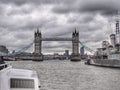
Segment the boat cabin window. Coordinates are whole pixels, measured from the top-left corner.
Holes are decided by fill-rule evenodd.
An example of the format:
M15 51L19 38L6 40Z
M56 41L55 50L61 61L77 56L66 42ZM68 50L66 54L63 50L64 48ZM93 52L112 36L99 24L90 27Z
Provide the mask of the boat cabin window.
M34 87L34 79L23 79L15 78L11 78L10 81L10 88L27 88L25 89L29 88L33 89Z

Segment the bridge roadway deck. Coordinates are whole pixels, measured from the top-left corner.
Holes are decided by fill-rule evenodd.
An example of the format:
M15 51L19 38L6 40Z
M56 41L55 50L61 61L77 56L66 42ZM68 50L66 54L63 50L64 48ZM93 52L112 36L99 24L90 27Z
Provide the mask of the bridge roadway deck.
M72 41L72 38L43 38L40 40L45 41Z

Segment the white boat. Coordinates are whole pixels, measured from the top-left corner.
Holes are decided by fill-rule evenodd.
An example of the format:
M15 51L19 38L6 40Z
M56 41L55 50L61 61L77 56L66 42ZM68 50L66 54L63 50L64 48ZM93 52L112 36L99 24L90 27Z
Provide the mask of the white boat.
M40 86L39 79L38 79L36 71L21 69L15 69L11 67L13 66L6 64L0 64L0 90L40 90Z

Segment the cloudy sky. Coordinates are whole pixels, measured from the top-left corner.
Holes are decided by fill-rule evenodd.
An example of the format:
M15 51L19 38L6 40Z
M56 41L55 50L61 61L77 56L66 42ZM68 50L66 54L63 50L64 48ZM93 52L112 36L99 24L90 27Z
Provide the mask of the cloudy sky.
M101 42L104 40L109 40L109 35L115 31L115 28L113 23L116 10L119 10L120 6L120 1L116 0L0 0L0 44L2 45L6 45L10 51L15 50L19 50L24 47L30 44L34 39L34 33L38 27L41 31L43 37L70 37L71 39L72 32L73 32L76 27L78 32L79 31L80 35L79 37L81 42L90 47L91 49L96 50L96 48L101 46ZM43 42L42 47L43 45L43 52L45 53L60 52L64 52L65 48L71 50L71 42ZM28 51L33 51L33 47Z

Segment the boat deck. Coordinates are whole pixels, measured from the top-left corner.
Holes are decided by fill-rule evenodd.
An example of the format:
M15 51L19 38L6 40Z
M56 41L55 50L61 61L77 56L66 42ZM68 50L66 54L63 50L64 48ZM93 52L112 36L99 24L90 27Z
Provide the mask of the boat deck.
M0 70L1 70L7 67L7 64L0 64Z

